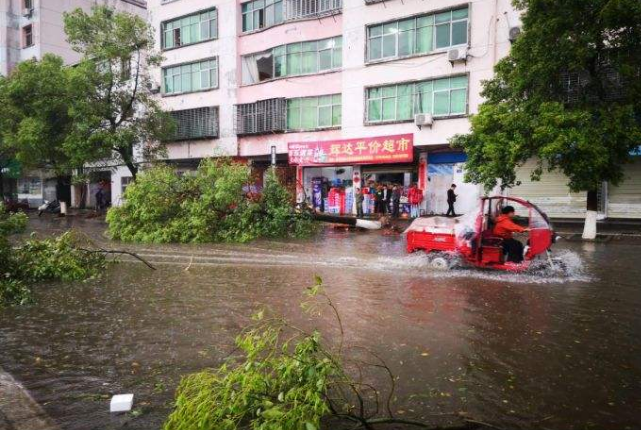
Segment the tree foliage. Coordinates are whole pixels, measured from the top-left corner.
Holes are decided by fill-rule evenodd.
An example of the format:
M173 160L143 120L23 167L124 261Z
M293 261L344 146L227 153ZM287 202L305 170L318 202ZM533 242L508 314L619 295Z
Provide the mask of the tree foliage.
M29 60L19 63L8 78L0 81L0 102L2 106L0 117L0 149L7 159L15 157L23 164L29 167L51 168L58 174L62 174L72 167L72 158L65 149L65 144L73 126L73 120L70 114L71 107L79 92L71 84L69 71L65 66L61 58L51 54L45 54L41 60Z
M164 146L159 142L173 131L173 121L162 110L150 91L153 85L148 68L160 65L161 57L153 51L154 43L153 32L145 20L135 15L116 11L106 6L95 6L90 14L79 8L64 15L65 30L68 41L75 51L83 55L83 60L75 67L74 80L75 87L82 89L83 97L77 99L73 107L74 132L66 145L68 150L78 161L93 160L115 157L117 161L124 163L135 177L138 171L138 161L142 158L150 159L164 152Z
M623 166L631 160L630 153L641 143L641 5L637 0L584 0L571 2L556 0L514 0L515 5L522 10L523 31L512 47L510 55L496 65L494 79L484 82L482 95L486 100L471 119L471 130L469 134L454 136L452 146L464 148L468 155L467 178L490 189L499 184L504 188L517 184L515 170L529 159L537 160L538 164L531 179L538 180L545 169L562 171L568 178L568 187L574 191L593 191L601 181L608 181L616 185L624 179Z
M135 182L126 187L123 206L111 208L107 215L109 231L113 238L125 241L166 243L173 242L245 242L261 237L274 237L303 236L313 231L312 222L306 215L295 213L290 196L273 173L268 176L262 194L258 197L248 192L251 183L249 166L225 159L203 160L196 173L179 176L168 166L158 166L144 171Z
M68 232L58 237L44 240L29 239L25 243L15 247L9 242L9 235L23 232L27 224L27 216L22 213L7 213L0 202L0 307L12 304L24 304L32 301L32 291L31 287L34 283L48 281L66 281L83 280L99 275L105 264L105 255L98 253L86 252L78 247L79 240L72 232Z

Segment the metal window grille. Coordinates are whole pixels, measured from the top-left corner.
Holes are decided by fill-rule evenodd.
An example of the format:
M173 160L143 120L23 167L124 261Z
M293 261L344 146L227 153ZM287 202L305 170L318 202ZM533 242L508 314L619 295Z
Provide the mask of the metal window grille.
M285 20L291 20L335 14L341 12L342 6L342 0L286 0L285 5Z
M281 132L285 130L286 126L286 110L287 104L285 98L275 98L273 99L262 100L254 103L242 104L236 105L235 129L237 135L265 134L266 133Z
M218 123L218 107L205 107L199 108L176 111L169 113L176 122L176 130L171 140L183 140L203 138L217 138L219 134Z

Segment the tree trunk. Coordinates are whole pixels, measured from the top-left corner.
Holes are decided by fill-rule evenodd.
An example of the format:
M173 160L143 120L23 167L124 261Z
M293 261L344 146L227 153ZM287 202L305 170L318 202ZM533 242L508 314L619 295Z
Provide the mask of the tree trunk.
M132 176L132 180L135 181L137 175L138 169L138 167L132 162L126 162L126 166L127 166Z
M583 234L582 237L585 240L592 240L596 239L597 229L598 198L598 194L596 189L587 191L587 206L586 215Z

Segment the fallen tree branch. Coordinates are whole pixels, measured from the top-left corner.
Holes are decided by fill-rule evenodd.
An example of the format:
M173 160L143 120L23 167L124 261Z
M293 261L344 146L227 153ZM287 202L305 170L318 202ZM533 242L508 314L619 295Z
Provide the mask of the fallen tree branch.
M92 250L84 248L75 248L84 252L93 253L113 254L128 255L138 260L143 263L152 270L157 270L153 265L135 253L127 251L117 250L108 250L100 248L96 250Z

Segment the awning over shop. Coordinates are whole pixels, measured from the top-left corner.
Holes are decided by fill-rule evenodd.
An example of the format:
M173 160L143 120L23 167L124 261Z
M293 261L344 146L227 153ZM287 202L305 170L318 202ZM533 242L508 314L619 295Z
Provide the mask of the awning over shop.
M413 134L397 135L327 141L293 142L288 144L289 163L301 166L355 165L372 164L405 163L413 161Z

